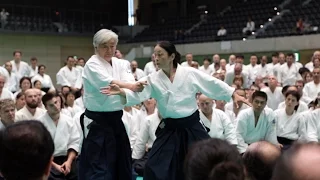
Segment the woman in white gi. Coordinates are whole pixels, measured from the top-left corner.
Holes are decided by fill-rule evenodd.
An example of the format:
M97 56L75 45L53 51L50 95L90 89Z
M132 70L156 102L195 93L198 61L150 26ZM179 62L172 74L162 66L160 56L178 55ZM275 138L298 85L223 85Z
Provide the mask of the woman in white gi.
M126 102L128 106L137 104L151 97L156 98L159 112L163 118L156 132L157 139L154 143L147 163L145 169L144 180L184 180L183 166L184 158L187 152L189 145L195 142L209 137L204 127L200 122L199 113L195 96L199 91L213 99L229 101L233 95L235 102L246 101L244 98L237 95L232 88L222 81L212 77L194 68L180 66L180 55L173 44L167 41L161 41L154 48L156 63L160 70L139 80L143 82L147 80L147 84L141 93L135 93L127 89L120 89L118 85L112 84L108 87L101 90L101 93L111 95L120 95L126 98Z
M33 76L31 80L33 84L36 80L39 80L41 82L42 86L41 90L47 93L50 89L50 91L54 91L55 89L54 85L53 85L51 77L49 75L45 74L46 66L42 65L39 65L38 68L38 73L34 76Z
M300 94L296 91L288 91L285 96L285 108L281 109L277 109L275 112L276 129L277 133L277 139L280 144L282 144L284 150L288 149L294 141L299 140L301 140L305 137L306 133L306 128L304 120L301 118L300 114L296 111L297 109L300 98Z

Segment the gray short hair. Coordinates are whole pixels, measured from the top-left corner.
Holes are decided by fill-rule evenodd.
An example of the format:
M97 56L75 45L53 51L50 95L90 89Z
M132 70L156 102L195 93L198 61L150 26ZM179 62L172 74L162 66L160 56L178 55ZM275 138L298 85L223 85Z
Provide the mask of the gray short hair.
M101 44L105 43L112 39L116 41L116 45L118 42L118 35L112 31L108 29L102 29L100 30L94 35L93 40L93 46L96 48Z

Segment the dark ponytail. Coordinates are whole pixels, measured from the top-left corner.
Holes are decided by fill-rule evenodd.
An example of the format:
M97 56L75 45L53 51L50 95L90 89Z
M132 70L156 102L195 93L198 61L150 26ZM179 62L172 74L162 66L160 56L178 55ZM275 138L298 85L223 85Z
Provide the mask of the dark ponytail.
M174 60L173 61L173 65L176 69L177 67L177 65L180 64L181 58L181 54L177 51L176 51Z
M161 41L157 43L157 45L164 49L168 54L170 56L173 54L175 54L175 57L173 61L173 67L176 68L177 68L178 64L180 64L181 59L181 55L176 49L175 45L168 41Z

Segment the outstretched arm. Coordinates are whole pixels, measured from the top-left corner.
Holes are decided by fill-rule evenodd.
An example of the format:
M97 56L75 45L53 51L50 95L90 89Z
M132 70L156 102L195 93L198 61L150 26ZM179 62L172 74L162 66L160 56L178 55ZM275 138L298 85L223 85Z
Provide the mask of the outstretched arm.
M123 97L123 104L127 106L130 106L138 104L151 97L152 91L152 89L150 85L147 85L147 83L140 82L140 84L143 88L144 89L140 92L133 92L132 90L124 88L120 88L119 86L115 84L111 84L107 87L103 88L102 87L100 91L102 94L111 95L121 95L119 96Z

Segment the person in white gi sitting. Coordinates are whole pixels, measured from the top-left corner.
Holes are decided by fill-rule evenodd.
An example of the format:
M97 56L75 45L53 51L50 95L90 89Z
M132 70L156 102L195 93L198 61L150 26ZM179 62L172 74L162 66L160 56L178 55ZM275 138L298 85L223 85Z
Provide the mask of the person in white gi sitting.
M15 119L16 121L29 120L36 120L45 113L45 110L40 108L38 108L38 96L35 89L29 89L25 91L25 96L26 104L23 108L18 111L17 111Z
M80 133L78 129L76 124L73 119L61 113L60 112L61 106L57 96L53 94L49 93L42 97L42 101L48 111L38 119L43 123L50 133L52 137L54 142L55 148L53 155L54 157L51 170L49 179L63 178L69 180L77 180L77 170L75 160L77 155L79 151L80 141Z
M238 144L238 149L241 154L245 152L249 145L255 142L264 140L269 142L280 147L280 146L277 140L276 131L276 125L274 112L270 109L265 107L267 103L267 96L265 92L259 91L255 91L252 96L253 101L252 102L252 107L241 111L237 117L237 122L238 122L236 130L237 134Z
M219 138L225 140L227 140L230 144L235 145L237 145L237 141L236 134L234 126L228 116L222 111L213 107L214 101L213 103L213 99L211 99L203 94L202 93L199 97L199 107L200 119L204 124L204 125L209 131L208 133L211 138Z

